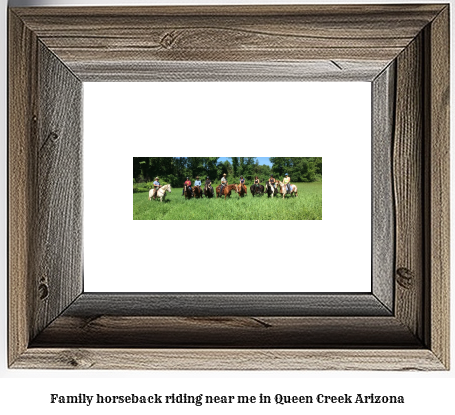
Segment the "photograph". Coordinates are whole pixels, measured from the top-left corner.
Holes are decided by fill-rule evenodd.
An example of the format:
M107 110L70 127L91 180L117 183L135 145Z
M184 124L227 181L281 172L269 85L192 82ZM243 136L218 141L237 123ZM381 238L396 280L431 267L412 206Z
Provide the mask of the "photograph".
M133 220L322 220L322 157L133 157Z

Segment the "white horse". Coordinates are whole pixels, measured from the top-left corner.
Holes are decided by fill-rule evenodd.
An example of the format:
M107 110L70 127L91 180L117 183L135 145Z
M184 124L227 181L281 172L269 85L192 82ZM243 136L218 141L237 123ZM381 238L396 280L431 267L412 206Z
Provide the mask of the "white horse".
M277 183L280 187L281 190L280 191L282 194L284 199L287 192L287 185L280 181L277 181ZM290 184L291 191L290 193L291 197L293 194L296 198L298 196L297 192L298 192L297 186L292 184Z
M158 191L156 197L159 197L161 202L162 202L165 197L167 191L171 192L171 186L172 185L168 184L158 189ZM149 199L150 201L152 197L155 189L150 189L149 194Z

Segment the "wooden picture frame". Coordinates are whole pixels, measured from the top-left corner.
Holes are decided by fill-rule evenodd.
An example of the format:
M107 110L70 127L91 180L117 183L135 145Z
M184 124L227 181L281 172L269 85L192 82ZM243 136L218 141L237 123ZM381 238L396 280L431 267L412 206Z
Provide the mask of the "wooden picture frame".
M15 8L9 10L9 364L13 368L87 369L214 369L447 370L449 366L449 4L407 5L340 5L258 6ZM330 80L367 81L372 83L373 119L372 271L372 293L356 294L258 294L250 293L212 294L117 294L85 293L83 287L82 186L82 82L103 80L267 81Z

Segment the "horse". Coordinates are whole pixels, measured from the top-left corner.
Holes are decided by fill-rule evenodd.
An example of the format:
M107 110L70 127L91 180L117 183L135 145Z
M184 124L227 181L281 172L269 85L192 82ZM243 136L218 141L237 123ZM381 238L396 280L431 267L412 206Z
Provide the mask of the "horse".
M280 192L283 196L283 200L284 199L286 194L287 194L287 185L280 181L277 181L277 185L278 184L280 188ZM291 194L291 198L293 194L296 198L298 196L297 192L298 190L296 185L290 184L291 189L290 196Z
M190 190L189 186L184 186L184 193L185 199L191 199L194 195L194 193Z
M203 194L203 192L200 186L194 186L193 190L194 194L194 197L197 198L202 198Z
M156 196L157 197L159 197L161 202L165 199L166 193L167 191L171 192L171 185L169 184L167 184L158 189ZM150 189L149 194L149 199L150 201L152 197L155 190L156 189Z
M212 198L214 195L214 191L212 186L208 186L204 189L204 193L205 197L210 198Z
M246 185L239 184L237 188L238 190L239 197L242 197L247 196L247 189Z
M268 180L266 186L266 191L269 198L272 197L272 199L274 195L278 193L278 189L277 188L272 186Z
M216 198L220 197L220 193L221 185L220 185L215 188ZM228 194L229 198L231 195L230 191Z
M238 185L236 184L232 184L224 187L223 192L226 201L226 196L230 195L231 191L234 190L235 190L236 193L238 193ZM220 197L221 197L220 192L221 185L219 185L216 189L217 198Z
M250 191L253 196L258 195L258 196L263 194L264 192L264 186L259 184L258 185L254 184L250 187Z

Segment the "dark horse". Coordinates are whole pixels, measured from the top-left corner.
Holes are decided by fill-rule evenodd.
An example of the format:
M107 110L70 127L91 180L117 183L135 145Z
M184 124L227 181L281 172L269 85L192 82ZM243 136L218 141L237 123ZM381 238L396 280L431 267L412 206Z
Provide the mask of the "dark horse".
M242 184L244 185L238 185L238 191L239 197L242 197L247 196L247 189L246 185Z
M274 195L278 193L278 189L273 187L270 183L271 182L267 181L266 186L266 190L268 197L272 197L272 199Z
M235 190L236 193L238 193L237 185L235 184L230 184L232 185L228 185L223 188L223 193L222 193L225 197L226 200L226 196L230 196L232 190ZM220 191L221 185L216 188L216 190L217 198L222 196L220 193Z
M191 199L194 195L192 191L188 186L185 186L184 189L184 193L185 199Z
M200 186L194 186L193 190L194 194L194 197L197 198L202 198L203 194L203 192Z
M254 198L255 195L259 196L263 194L264 192L264 186L259 184L258 185L254 184L250 187L251 194L252 194Z
M205 197L210 198L212 198L214 195L214 191L212 186L208 186L204 189L204 193Z

